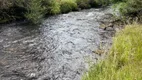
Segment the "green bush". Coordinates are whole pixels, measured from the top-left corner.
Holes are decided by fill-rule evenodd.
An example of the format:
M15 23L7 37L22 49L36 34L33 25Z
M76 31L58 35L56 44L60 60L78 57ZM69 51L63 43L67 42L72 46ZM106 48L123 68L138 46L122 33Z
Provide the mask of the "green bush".
M6 0L7 1L0 4L2 4L1 6L0 12L2 14L0 20L1 24L3 22L11 21L9 20L14 20L22 18L25 18L30 21L34 23L37 23L42 16L43 16L42 12L43 14L43 9L41 5L41 0L27 0L29 1L25 0ZM1 1L5 1L5 0L3 0ZM6 5L4 6L2 6L2 5Z
M126 0L124 1L123 1L119 3L115 4L115 9L118 10L119 10L120 14L124 16L125 15L131 14L138 13L138 11L142 10L142 0Z
M95 1L97 5L106 6L110 4L110 0L95 0Z
M27 5L26 8L27 11L24 15L26 18L27 19L30 21L32 21L34 23L38 23L43 16L43 13L44 9L41 4L41 0L31 0L25 5Z
M79 8L85 9L86 8L90 8L91 7L90 4L90 0L76 0L76 2Z
M19 2L18 0L14 1L15 0L0 0L0 15L1 13L0 18L0 23L6 23L4 22L12 21L17 19L24 18L24 15L23 15L25 11L25 9L19 6L20 5ZM19 1L21 2L23 0ZM19 5L17 5L18 3Z
M126 0L108 0L112 3L124 2Z
M116 36L113 40L113 44L109 54L107 58L106 59L95 66L93 66L90 70L83 78L83 80L142 80L142 75L141 77L142 71L142 42L141 44L142 36L142 25L136 24L132 25L130 25L126 26L126 28L120 32L116 34Z
M40 22L41 18L46 14L56 14L60 13L60 4L55 0L27 0L29 1L25 0L0 0L0 21L1 23L6 22L11 20L15 20L20 18L24 18L30 21L31 22L36 24L36 23Z
M60 8L62 13L66 13L72 11L77 10L77 5L75 1L73 0L61 0L60 4Z
M12 11L9 12L8 10L12 5L13 7L13 1L9 0L0 0L0 15L1 13L0 18L0 23L6 22L7 21L11 19L11 15L10 17L9 14L7 14L11 12Z
M57 14L61 12L60 10L60 6L59 2L58 2L55 0L43 0L42 5L43 5L45 9L44 13L45 11L45 14Z
M0 9L7 9L12 6L13 6L13 1L11 0L0 0Z

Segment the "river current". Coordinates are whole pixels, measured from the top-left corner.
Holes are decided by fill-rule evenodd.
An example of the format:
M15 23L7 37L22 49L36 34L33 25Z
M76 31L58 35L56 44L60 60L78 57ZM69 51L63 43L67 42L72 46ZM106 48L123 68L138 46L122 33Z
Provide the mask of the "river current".
M81 80L81 78L84 73L84 72L88 70L90 64L93 64L97 62L100 57L100 55L95 54L93 51L97 50L99 48L101 41L100 30L99 28L100 24L99 20L104 20L104 15L112 13L111 9L107 8L104 9L100 8L98 9L92 9L84 10L77 12L71 12L66 14L62 14L54 16L52 16L45 20L44 21L40 26L35 26L31 25L21 24L14 23L0 26L0 80Z

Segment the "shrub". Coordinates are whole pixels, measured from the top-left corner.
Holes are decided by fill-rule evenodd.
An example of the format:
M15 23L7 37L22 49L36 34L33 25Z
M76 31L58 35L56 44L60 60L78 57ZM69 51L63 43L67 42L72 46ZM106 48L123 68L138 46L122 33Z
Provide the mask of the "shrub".
M124 2L126 0L110 0L111 4L112 3Z
M110 4L110 0L95 0L95 1L97 5L106 6Z
M0 11L2 18L1 17L0 22L6 22L11 20L15 20L21 18L25 18L30 21L34 23L37 23L39 20L43 15L42 12L43 14L43 9L41 5L41 0L27 0L29 1L25 0L6 0L6 3L5 0L1 0L4 2L0 4L3 4L1 8L2 8Z
M11 7L12 5L13 7L13 0L0 0L0 9L7 9Z
M76 0L76 2L79 8L85 9L86 8L90 8L91 7L90 4L90 0Z
M112 49L111 48L110 53L106 59L97 65L92 67L88 73L87 73L83 79L84 80L141 80L142 78L141 73L142 75L142 42L141 44L142 36L142 25L136 24L134 25L130 25L126 26L126 28L117 34L115 38L113 39L114 43L113 42Z
M22 0L21 1L15 0L17 1L11 0L0 0L0 15L1 13L0 18L0 23L2 23L15 20L17 19L24 18L24 15L23 15L25 11L26 10L22 7L18 5L21 5L19 4Z
M6 10L9 9L12 5L13 7L13 2L10 0L0 0L0 15L1 13L0 18L0 23L8 21L11 17L10 17L8 13L10 11Z
M19 18L24 18L28 20L33 23L37 23L40 22L41 18L46 14L55 14L60 13L60 6L58 2L55 1L57 0L27 0L29 1L25 0L0 0L0 15L1 13L0 17L0 21L1 23L6 22L11 20L15 20Z
M62 13L66 13L70 11L77 10L77 5L75 1L76 0L61 0L60 5L61 11Z
M115 6L115 9L118 9L121 14L121 15L125 15L137 13L138 11L142 10L142 6L141 3L142 5L142 0L126 0L124 1L123 1L119 3L118 2Z
M45 14L57 14L61 12L60 9L60 5L58 1L54 0L43 0L42 3L43 7L44 5L45 10Z
M31 0L27 3L26 4L26 9L27 11L24 15L28 20L33 22L34 23L38 23L43 16L43 12L44 10L41 4L41 0Z

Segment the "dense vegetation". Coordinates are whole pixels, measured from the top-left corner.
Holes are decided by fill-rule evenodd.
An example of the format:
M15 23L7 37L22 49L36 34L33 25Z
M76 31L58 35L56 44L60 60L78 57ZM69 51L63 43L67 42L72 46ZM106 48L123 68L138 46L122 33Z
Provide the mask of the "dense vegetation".
M116 35L113 40L114 42L107 58L108 59L106 59L97 65L92 68L91 69L84 77L83 80L142 80L142 75L141 77L142 71L142 41L141 43L142 37L142 25L136 24L134 25L127 25L124 30L121 31L117 34Z
M90 7L89 4L89 0L76 0L78 1L74 0L0 0L0 23L1 23L13 20L22 19L26 19L32 22L33 23L38 23L42 17L50 15L53 15L61 13L66 13L71 11L78 10L80 8L86 8Z
M140 16L139 15L141 14L135 14L138 13L140 10L141 12L142 2L141 0L0 0L0 23L3 23L9 21L24 19L31 21L33 23L39 23L37 22L41 21L42 17L44 17L48 15L53 15L61 13L66 13L72 11L78 10L86 8L94 7L105 6L111 4L115 4L115 10L119 10L121 14L121 15L132 14Z

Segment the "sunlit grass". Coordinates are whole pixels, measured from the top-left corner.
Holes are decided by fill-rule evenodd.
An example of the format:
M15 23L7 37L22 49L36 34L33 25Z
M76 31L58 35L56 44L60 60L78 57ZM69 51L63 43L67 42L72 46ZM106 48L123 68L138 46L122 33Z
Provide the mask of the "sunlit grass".
M142 80L142 75L141 77L142 71L142 25L136 24L132 25L127 25L125 29L124 29L120 32L116 34L116 38L115 36L113 40L114 41L111 49L107 58L106 59L95 66L91 68L89 72L84 76L83 75L83 80Z

